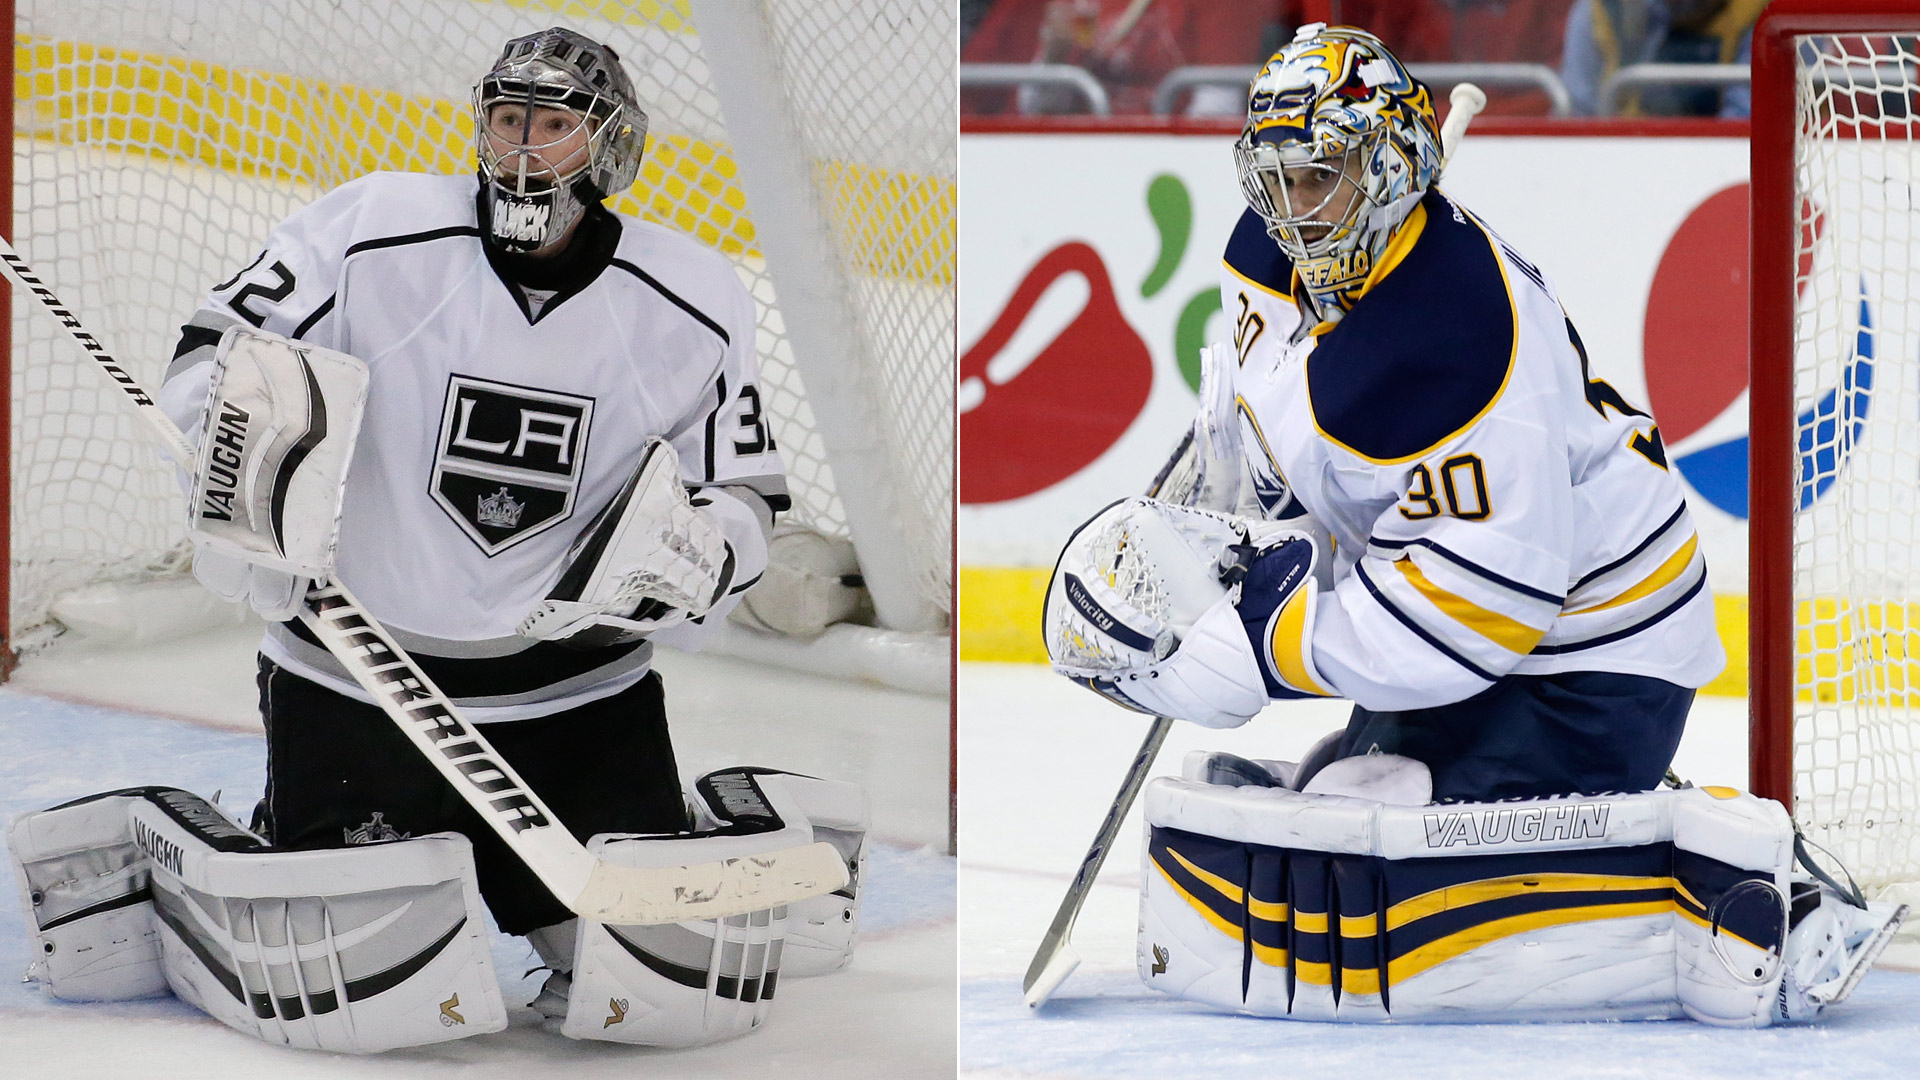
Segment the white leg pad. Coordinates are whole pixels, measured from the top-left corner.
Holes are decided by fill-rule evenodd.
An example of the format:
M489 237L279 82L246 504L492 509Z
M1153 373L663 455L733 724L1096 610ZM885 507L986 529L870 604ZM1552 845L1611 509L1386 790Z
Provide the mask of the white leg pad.
M153 914L147 860L134 844L127 815L129 806L140 799L139 789L100 794L16 818L8 830L9 847L26 906L34 959L28 973L51 997L72 1001L112 1001L157 996L169 992L161 963L160 930Z
M560 1030L567 1037L674 1047L705 1045L751 1032L766 1020L793 944L795 920L804 919L808 968L842 967L851 949L858 918L858 873L863 857L867 813L865 796L856 786L743 767L709 774L694 784L693 801L699 824L696 833L654 837L612 834L593 837L588 849L621 866L668 866L745 856L820 840L831 842L849 857L850 892L730 918L646 927L612 926L581 920L566 1014ZM817 828L808 812L820 815Z
M1346 795L1301 793L1233 778L1224 784L1158 778L1144 792L1147 827L1138 962L1142 981L1162 993L1236 1012L1315 1020L1464 1022L1691 1017L1708 1023L1749 1027L1807 1017L1842 999L1900 915L1856 908L1824 889L1816 907L1790 921L1786 900L1794 881L1792 825L1780 805L1722 788L1471 804L1408 806ZM1209 772L1202 759L1190 763L1189 775Z
M129 807L134 840L149 859L166 979L176 995L222 1022L270 1043L312 1049L362 1053L440 1042L504 1029L507 1017L492 965L468 839L452 833L330 850L276 852L196 795L168 790Z

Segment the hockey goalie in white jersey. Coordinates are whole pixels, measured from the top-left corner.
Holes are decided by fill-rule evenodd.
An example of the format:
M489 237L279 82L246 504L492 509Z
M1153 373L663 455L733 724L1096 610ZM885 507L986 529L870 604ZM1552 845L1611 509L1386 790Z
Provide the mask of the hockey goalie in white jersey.
M1598 377L1546 274L1437 186L1444 158L1429 91L1370 33L1314 24L1271 58L1251 86L1246 124L1233 148L1247 208L1226 247L1221 294L1236 340L1208 348L1193 442L1155 498L1127 498L1089 521L1066 546L1048 592L1044 633L1057 670L1135 710L1220 727L1245 723L1274 699L1335 696L1355 702L1350 722L1297 764L1196 754L1182 778L1151 783L1140 943L1141 978L1165 993L1255 1014L1338 1020L1692 1017L1737 1026L1808 1017L1846 995L1902 917L1796 863L1793 827L1780 805L1722 788L1660 790L1695 692L1724 666L1695 528L1653 419Z
M556 28L513 40L473 89L479 177L376 173L347 183L284 221L255 260L215 288L187 325L158 402L202 449L192 482L197 577L271 619L258 666L269 782L250 829L190 793L156 787L108 793L18 819L8 839L32 895L44 985L57 997L92 1001L172 990L232 1026L279 1044L365 1052L498 1030L507 1023L478 905L484 900L502 931L528 936L552 974L533 1007L566 1036L684 1047L742 1034L766 1018L780 977L837 970L853 949L867 805L857 786L756 768L724 769L682 789L652 655L656 644L698 645L763 572L773 515L787 507L786 482L757 386L754 306L727 260L672 229L608 212L601 200L634 184L648 120L614 51L574 32ZM825 839L845 857L851 884L834 894L735 918L636 927L577 920L453 790L294 613L310 585L283 554L306 541L577 837L603 851L668 836L680 863L704 863Z

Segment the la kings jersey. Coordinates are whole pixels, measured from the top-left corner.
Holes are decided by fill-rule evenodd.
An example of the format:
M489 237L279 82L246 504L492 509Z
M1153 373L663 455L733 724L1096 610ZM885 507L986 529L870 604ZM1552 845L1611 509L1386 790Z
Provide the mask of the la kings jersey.
M758 395L752 303L727 260L669 229L597 210L598 270L529 297L496 272L481 241L474 178L381 172L350 182L285 220L254 263L214 289L186 333L161 401L185 427L197 422L211 368L211 343L233 319L354 355L367 362L371 379L363 425L346 482L336 573L445 691L481 722L541 715L629 687L649 670L651 641L582 649L519 638L514 628L555 585L573 539L628 479L648 438L665 437L676 450L695 504L716 519L736 555L733 600L762 573L770 512L787 506L784 475ZM285 669L365 701L366 696L300 623L272 624L262 651ZM684 624L658 636L695 636L720 622L732 604L722 602L699 628Z
M1252 489L1269 516L1283 516L1287 488L1335 540L1334 589L1321 597L1309 645L1314 663L1330 685L1298 689L1346 697L1376 712L1431 707L1469 698L1508 673L1621 672L1698 688L1724 667L1704 565L1680 483L1669 467L1654 421L1591 373L1583 344L1544 275L1436 188L1427 193L1391 242L1350 313L1337 323L1303 327L1295 271L1251 210L1243 216L1226 250L1222 282L1224 308L1235 320L1240 365L1233 374L1240 431Z

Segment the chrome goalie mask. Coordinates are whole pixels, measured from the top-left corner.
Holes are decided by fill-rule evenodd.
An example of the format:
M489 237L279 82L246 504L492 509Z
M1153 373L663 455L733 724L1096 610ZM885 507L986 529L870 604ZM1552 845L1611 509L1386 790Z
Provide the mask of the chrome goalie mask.
M573 31L555 27L509 41L492 68L475 84L472 101L479 173L486 192L486 240L507 251L531 252L564 235L590 204L628 189L637 176L649 121L614 50ZM573 121L536 111L543 108L565 111Z
M1314 23L1301 28L1293 42L1274 53L1250 86L1246 124L1233 149L1243 194L1293 264L1321 319L1336 318L1350 307L1397 228L1441 172L1440 142L1430 93L1376 37L1359 29Z

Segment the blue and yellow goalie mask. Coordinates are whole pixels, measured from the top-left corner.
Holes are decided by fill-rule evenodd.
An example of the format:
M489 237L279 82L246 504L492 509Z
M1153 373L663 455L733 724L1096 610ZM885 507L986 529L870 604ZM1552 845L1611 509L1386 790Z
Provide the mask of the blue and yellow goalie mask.
M1355 28L1310 24L1268 61L1250 87L1246 124L1233 149L1244 196L1293 263L1321 318L1335 318L1350 307L1393 233L1441 171L1440 141L1429 90L1373 35Z

